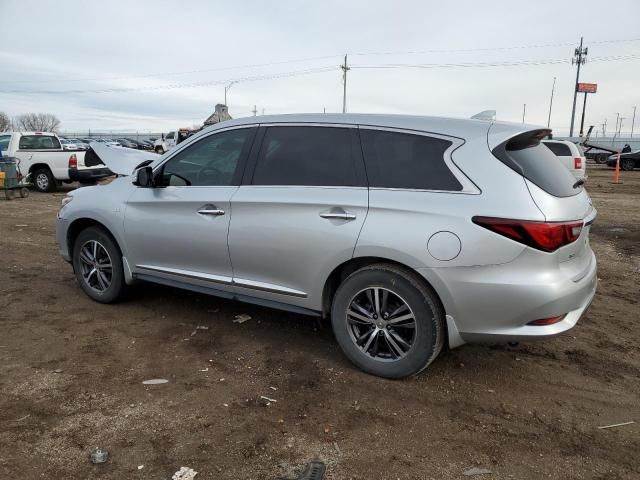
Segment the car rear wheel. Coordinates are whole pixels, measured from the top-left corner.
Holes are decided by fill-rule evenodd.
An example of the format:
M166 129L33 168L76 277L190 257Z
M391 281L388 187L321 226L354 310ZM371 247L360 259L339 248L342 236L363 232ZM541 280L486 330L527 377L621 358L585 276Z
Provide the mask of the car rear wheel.
M33 180L33 184L36 190L40 192L45 193L50 192L54 190L56 185L56 181L51 172L48 168L40 168L35 171L32 176Z
M620 164L620 168L621 166L622 170L629 171L634 169L635 167L635 161L632 159L626 158L628 159L621 159Z
M334 297L331 314L334 334L345 355L357 366L366 372L382 377L395 379L417 374L429 365L439 354L444 344L444 313L435 293L413 272L393 265L377 264L360 269L348 276L340 285Z
M79 234L74 244L72 261L76 277L81 287L88 296L99 303L114 303L122 297L125 289L124 274L120 250L111 236L104 229L97 227L89 227Z

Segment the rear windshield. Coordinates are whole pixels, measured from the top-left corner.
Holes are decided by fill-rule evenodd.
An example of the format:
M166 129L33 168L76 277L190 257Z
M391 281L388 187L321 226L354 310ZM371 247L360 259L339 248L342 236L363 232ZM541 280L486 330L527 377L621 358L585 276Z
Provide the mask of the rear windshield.
M505 164L548 193L557 197L567 197L576 195L582 191L582 187L578 185L574 188L576 179L549 148L540 142L540 138L548 134L547 130L529 132L519 135L500 145L493 150L493 154Z

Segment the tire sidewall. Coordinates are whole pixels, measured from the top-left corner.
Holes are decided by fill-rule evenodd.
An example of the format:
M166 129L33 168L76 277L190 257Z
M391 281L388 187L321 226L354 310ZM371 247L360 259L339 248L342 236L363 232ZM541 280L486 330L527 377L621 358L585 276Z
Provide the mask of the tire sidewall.
M331 314L334 334L345 355L357 366L364 371L375 375L394 379L401 378L418 373L429 363L437 346L437 335L435 322L440 321L437 317L439 311L433 299L425 296L408 278L394 271L383 269L363 269L352 274L341 284L334 298ZM349 333L346 317L346 310L353 296L362 290L370 287L381 287L389 290L400 296L410 307L416 318L416 335L412 349L404 358L393 362L384 362L373 359L360 351L353 341Z
M34 172L33 177L33 182L34 188L38 191L42 193L46 193L50 192L54 189L55 185L55 180L52 174L48 169L40 168ZM47 183L45 188L41 188L38 182L38 176L42 175L47 178Z
M626 171L630 171L634 169L635 165L635 161L634 161L630 159L623 159L621 162L621 168Z
M92 299L101 303L111 303L115 301L119 298L124 287L124 276L121 253L113 238L101 228L91 227L82 231L78 236L74 244L72 262L77 281L85 293ZM101 293L95 291L88 286L82 276L82 271L79 258L79 253L81 248L86 242L92 240L96 240L106 248L111 260L112 266L112 280L110 285L106 291Z

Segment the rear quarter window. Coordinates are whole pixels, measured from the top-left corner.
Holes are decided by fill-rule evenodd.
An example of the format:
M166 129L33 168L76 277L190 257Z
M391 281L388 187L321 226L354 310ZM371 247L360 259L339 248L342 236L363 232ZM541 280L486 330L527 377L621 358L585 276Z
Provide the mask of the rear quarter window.
M445 161L444 156L447 149L452 145L451 141L429 136L380 130L361 128L360 133L368 179L371 187L450 191L461 191L463 187L450 170Z
M571 150L569 146L565 144L553 142L543 142L543 144L553 152L557 156L572 156Z
M567 197L576 195L582 191L582 186L574 187L576 179L557 157L540 139L548 134L549 130L538 130L521 134L495 147L492 152L500 161L551 195L558 197Z

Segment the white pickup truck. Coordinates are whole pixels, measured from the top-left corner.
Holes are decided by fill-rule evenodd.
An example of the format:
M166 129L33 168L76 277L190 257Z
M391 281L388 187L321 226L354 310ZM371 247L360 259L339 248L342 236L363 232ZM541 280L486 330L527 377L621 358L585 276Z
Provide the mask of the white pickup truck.
M0 132L0 149L3 157L16 157L19 171L24 175L31 174L30 179L37 191L44 192L50 192L63 182L68 183L75 181L83 183L89 183L99 178L112 174L110 170L103 165L97 165L90 167L85 166L85 151L81 150L76 151L64 150L58 137L54 133L40 132Z

